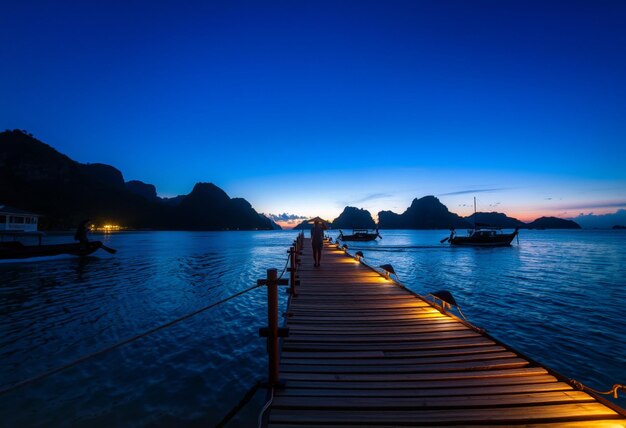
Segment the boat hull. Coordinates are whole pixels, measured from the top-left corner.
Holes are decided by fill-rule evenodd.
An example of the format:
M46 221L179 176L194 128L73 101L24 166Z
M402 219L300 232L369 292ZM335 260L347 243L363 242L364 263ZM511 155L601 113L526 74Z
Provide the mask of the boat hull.
M481 236L455 237L449 240L451 245L464 246L498 247L510 246L512 241L518 233L517 229L516 231L510 234L504 234L492 236Z
M23 259L35 257L40 257L53 256L65 254L83 257L91 254L103 246L101 241L92 241L85 243L73 243L65 244L24 246L17 243L13 245L10 245L14 243L4 243L4 245L0 245L0 260L15 259Z
M340 239L344 241L360 241L362 242L367 241L371 241L375 240L378 236L378 234L369 234L365 235L348 235L340 236Z

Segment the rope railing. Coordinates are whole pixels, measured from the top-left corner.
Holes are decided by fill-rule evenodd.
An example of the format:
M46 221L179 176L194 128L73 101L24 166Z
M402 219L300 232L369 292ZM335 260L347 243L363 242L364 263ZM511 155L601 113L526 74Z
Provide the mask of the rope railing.
M296 298L296 273L299 263L298 255L300 255L305 235L301 232L288 251L288 258L279 276L276 269L268 269L266 278L257 281L257 286L267 286L268 307L268 326L259 328L259 336L267 338L268 364L268 382L259 381L252 386L236 406L215 426L224 428L232 418L250 401L258 389L265 384L268 388L269 399L264 405L258 417L258 426L261 427L267 410L273 401L274 389L282 384L279 378L279 339L288 336L289 328L278 328L278 294L277 289L279 285L291 285L290 293ZM289 281L282 278L287 271L291 272Z
M70 362L25 380L21 381L6 388L0 390L0 396L30 384L44 379L52 375L70 368L78 364L109 352L122 346L131 343L188 319L205 311L256 289L261 287L262 285L257 284L219 301L201 308L197 310L178 318L141 333L125 339L107 347L81 357Z
M290 258L288 256L285 263L285 264L282 270L280 275L278 275L278 279L282 279L283 275L284 275L288 268L288 266L290 262Z
M148 330L117 342L104 348L88 354L64 364L4 388L0 389L0 396L4 395L28 385L42 380L50 376L68 369L99 356L105 354L123 346L129 344L184 321L208 310L259 288L267 285L267 282L260 281L255 285L240 291L230 296L200 308L194 311L170 321ZM282 277L287 270L287 267L290 261L290 257L287 257L285 266L280 276L275 280L283 282ZM300 234L297 241L302 239Z
M344 252L346 256L355 258L359 262L364 265L384 276L388 279L401 286L407 288L405 285L400 282L399 278L390 265L385 265L381 266L384 273L382 273L375 267L365 262L363 252L359 251L352 255L348 252L348 248L345 244L341 246L337 239L336 244L336 249ZM448 300L445 295L440 295L443 292L437 292L428 294L433 298L441 301L441 305L434 304L440 307L442 313L446 314L446 308L455 307L467 325L479 333L483 334L487 332L485 329L475 326L471 323L462 311L460 307L454 300L450 294L451 301ZM569 379L570 384L578 390L594 393L598 395L612 395L614 399L617 399L620 391L626 392L626 384L614 384L610 390L606 391L600 391L590 387L575 379ZM390 272L389 267L396 278L391 278L389 274ZM450 293L444 290L443 293Z
M614 399L618 399L619 390L626 391L626 385L620 384L614 384L610 390L606 391L599 391L585 385L580 381L573 379L569 379L570 383L576 388L581 391L589 391L599 395L612 395Z
M346 256L351 257L360 263L378 273L394 283L412 292L413 292L410 288L403 284L394 268L389 264L384 264L378 267L373 266L364 260L364 255L362 251L358 251L353 255L348 252L348 246L345 244L341 245L338 238L335 243L337 250L344 252ZM481 334L486 333L485 329L474 325L470 322L456 302L451 305L443 299L440 305L435 302L428 301L444 314L446 314L446 308L455 307L458 311L462 319L468 327ZM440 299L439 297L431 293L429 296ZM424 298L421 294L420 297ZM391 276L393 274L395 278Z
M289 328L278 328L278 312L277 287L289 283L291 287L291 293L293 298L297 297L296 288L296 274L299 264L299 260L297 256L301 254L305 233L301 232L288 251L289 256L288 259L290 266L290 281L281 279L285 271L285 268L278 278L275 269L268 269L266 280L259 280L259 283L264 283L267 285L268 299L268 326L259 329L259 335L262 337L267 337L268 363L268 392L269 398L263 407L258 418L258 428L262 427L266 413L270 406L273 400L275 388L284 385L279 376L279 339L288 336L289 332Z

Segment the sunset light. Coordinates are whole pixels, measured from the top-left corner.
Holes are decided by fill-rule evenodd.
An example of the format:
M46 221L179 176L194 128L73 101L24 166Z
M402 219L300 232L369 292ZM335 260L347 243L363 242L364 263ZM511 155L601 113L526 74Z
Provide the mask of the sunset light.
M122 1L16 0L1 2L0 25L0 425L10 427L292 427L439 426L626 427L626 0L330 0Z

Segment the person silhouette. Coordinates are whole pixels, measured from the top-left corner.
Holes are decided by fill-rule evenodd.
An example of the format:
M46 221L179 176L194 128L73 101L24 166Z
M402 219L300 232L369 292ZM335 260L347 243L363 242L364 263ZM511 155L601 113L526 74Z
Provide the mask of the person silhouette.
M319 220L315 220L313 228L311 230L311 236L313 253L314 261L314 267L318 267L320 266L324 235L324 229L322 224Z
M89 229L88 222L89 224L89 219L85 219L78 224L77 229L74 236L74 239L78 241L82 244L85 244L89 242L88 235Z

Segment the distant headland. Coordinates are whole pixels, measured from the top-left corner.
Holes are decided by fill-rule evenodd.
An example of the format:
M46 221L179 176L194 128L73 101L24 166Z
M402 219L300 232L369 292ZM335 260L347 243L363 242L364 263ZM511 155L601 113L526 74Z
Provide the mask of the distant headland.
M525 223L519 220L497 212L478 212L467 217L461 217L454 213L449 212L448 208L433 196L426 196L419 199L415 198L412 203L403 214L398 214L388 211L382 211L378 213L379 222L377 226L381 229L448 229L452 226L456 229L470 228L475 225L503 228L542 229L581 229L580 225L573 221L554 217L541 217L529 223ZM376 225L369 211L348 206L330 225L333 229L364 228L375 228ZM302 222L294 229L309 229L312 225Z
M135 229L178 230L274 230L282 227L256 211L245 199L229 197L223 190L211 183L197 183L189 194L170 198L160 198L154 185L135 180L125 181L122 172L112 166L98 163L83 164L73 160L22 130L8 130L0 133L0 202L35 212L43 216L40 223L42 229L71 229L81 220L89 218L95 224L117 223ZM332 228L430 229L469 228L476 224L504 228L565 229L580 229L580 225L573 221L552 217L543 217L527 223L498 212L480 212L464 218L452 212L433 195L414 199L409 207L401 215L390 211L379 211L377 225L368 210L348 206L332 223ZM311 226L305 220L294 229L307 229Z
M211 183L197 183L189 194L170 198L159 198L154 185L135 180L125 182L121 172L112 166L101 164L83 164L73 160L21 130L0 132L0 203L15 206L41 214L40 225L42 229L71 229L80 221L88 218L95 224L115 223L136 229L187 230L270 230L278 227L273 221L255 211L246 200L239 198L230 198L223 190Z

